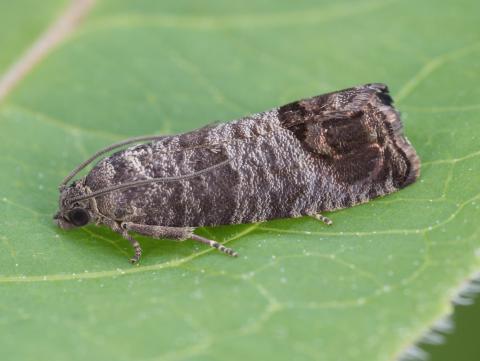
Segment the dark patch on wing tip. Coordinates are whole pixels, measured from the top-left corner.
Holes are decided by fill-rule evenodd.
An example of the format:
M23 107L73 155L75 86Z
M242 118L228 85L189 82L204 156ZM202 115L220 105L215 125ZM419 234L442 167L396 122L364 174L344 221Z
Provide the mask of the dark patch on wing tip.
M408 146L403 149L406 157L409 163L409 170L402 184L401 183L401 188L405 187L415 182L420 175L420 159L413 148L407 140Z
M414 148L404 135L403 130L403 125L399 114L393 107L384 108L384 113L386 117L385 123L394 146L399 154L403 157L407 167L406 171L401 179L394 179L395 188L403 188L413 183L420 175L421 162Z
M386 147L382 139L389 139L391 150L396 156L392 159L392 166L395 170L391 175L394 187L400 189L412 183L420 176L420 161L413 147L404 136L402 123L399 114L393 106L393 100L389 93L388 85L380 83L372 83L291 103L279 108L279 118L281 125L292 132L306 150L325 162L334 162L338 172L345 183L356 183L367 178L369 173L375 170L375 162L381 155L372 153L371 143L375 142L369 136L372 125L363 124L362 120L366 117L375 120L383 129L384 137L379 137L376 142L379 147ZM353 114L350 109L342 113L342 108L346 104L332 106L334 98L337 94L343 94L343 103L347 103L350 108L354 105L357 113ZM387 174L380 170L376 173L377 181L381 181ZM336 109L336 113L332 113L332 109ZM319 132L320 127L325 132ZM379 113L384 114L378 118Z
M375 90L376 94L378 98L384 105L391 106L393 103L393 99L390 95L389 93L389 89L387 85L383 83L370 83L372 84L367 84L366 87Z
M382 83L373 83L367 85L368 87L376 90L376 94L379 101L389 108L383 108L383 113L385 114L387 122L387 127L389 130L390 136L398 152L403 157L407 167L404 176L399 179L394 180L395 186L399 188L403 188L413 183L420 175L421 162L413 147L403 134L403 126L400 115L393 105L394 101L392 97L390 96L388 86Z
M380 92L382 93L377 93L377 96L384 105L391 106L393 103L393 99L388 93Z
M384 83L369 83L363 86L364 87L377 90L378 91L388 93L389 91L389 90L388 86Z

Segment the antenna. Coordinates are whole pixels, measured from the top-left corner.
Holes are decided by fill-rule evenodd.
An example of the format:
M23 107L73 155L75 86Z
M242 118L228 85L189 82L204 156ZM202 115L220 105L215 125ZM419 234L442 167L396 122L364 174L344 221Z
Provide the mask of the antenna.
M79 201L85 200L94 197L100 196L114 191L147 185L152 183L169 182L177 181L192 178L204 174L228 164L236 158L229 158L214 165L193 173L184 175L167 177L146 179L134 181L116 185L99 190L86 195L78 196L72 198L68 200L69 204Z
M91 163L97 158L102 155L110 151L123 146L144 141L154 140L158 140L166 138L168 136L140 136L138 137L130 138L126 140L113 144L98 151L93 155L79 165L66 177L64 179L59 186L59 190L62 191L65 187L68 182L83 169Z

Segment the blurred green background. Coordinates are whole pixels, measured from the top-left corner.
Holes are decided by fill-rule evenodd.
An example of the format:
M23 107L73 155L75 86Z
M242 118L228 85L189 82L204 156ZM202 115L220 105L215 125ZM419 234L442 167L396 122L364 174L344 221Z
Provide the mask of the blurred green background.
M475 303L469 306L457 306L453 317L454 325L454 329L452 333L447 335L445 339L445 343L438 345L425 345L422 347L426 352L430 354L430 360L435 361L449 361L453 360L464 361L472 361L480 359L480 345L479 341L480 327L480 304L478 294Z
M272 0L229 2L222 0L105 0L89 1L43 0L0 1L0 75L10 71L41 34L73 5L70 15L87 9L85 18L77 19L66 41L54 45L0 100L0 357L17 361L35 358L54 360L243 360L247 359L391 361L404 351L437 319L450 311L450 302L459 284L480 269L480 182L479 145L480 51L479 2L471 0L382 1ZM58 181L75 165L97 149L116 140L141 134L182 132L216 120L229 120L306 96L372 81L388 82L405 124L405 131L423 160L421 180L401 192L365 205L329 214L335 224L330 228L308 219L282 220L263 224L199 230L206 236L230 243L243 257L235 261L189 242L180 244L141 239L146 252L141 266L132 268L126 263L131 251L126 241L106 230L93 227L69 232L59 231L50 220L56 209ZM471 307L459 307L454 315L456 329L441 346L421 346L436 360L479 360L480 302Z

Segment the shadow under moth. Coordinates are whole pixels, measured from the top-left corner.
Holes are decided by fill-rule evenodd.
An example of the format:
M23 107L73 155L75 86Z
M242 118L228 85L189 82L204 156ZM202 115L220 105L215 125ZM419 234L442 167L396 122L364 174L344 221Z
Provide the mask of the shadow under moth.
M312 216L330 225L330 220L320 213L353 206L396 191L414 182L419 175L420 162L413 147L404 136L399 114L394 108L386 84L367 84L302 100L226 123L211 125L179 135L138 137L115 144L99 151L72 171L60 185L59 210L54 218L58 226L64 229L84 226L90 223L107 226L129 240L135 251L132 263L139 262L142 252L140 244L132 237L131 232L159 239L194 240L204 243L232 256L238 255L231 248L193 233L196 227L259 222L279 218ZM100 156L134 143L139 144L119 151L98 162L85 177L69 183L79 172Z

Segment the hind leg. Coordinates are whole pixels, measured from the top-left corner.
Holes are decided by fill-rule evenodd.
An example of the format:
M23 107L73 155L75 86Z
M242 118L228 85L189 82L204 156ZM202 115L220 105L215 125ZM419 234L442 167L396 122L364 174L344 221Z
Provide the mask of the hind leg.
M332 220L331 220L327 217L323 216L322 214L318 213L310 216L322 222L327 225L331 225L333 224Z
M217 242L194 234L189 238L208 245L211 247L215 248L224 253L233 257L237 257L238 253L232 249L228 248Z
M208 245L228 255L235 257L238 255L233 249L226 247L215 241L193 234L195 228L189 227L175 227L157 226L137 224L129 222L122 222L121 227L126 231L131 231L158 239L172 239L180 241L191 239Z

